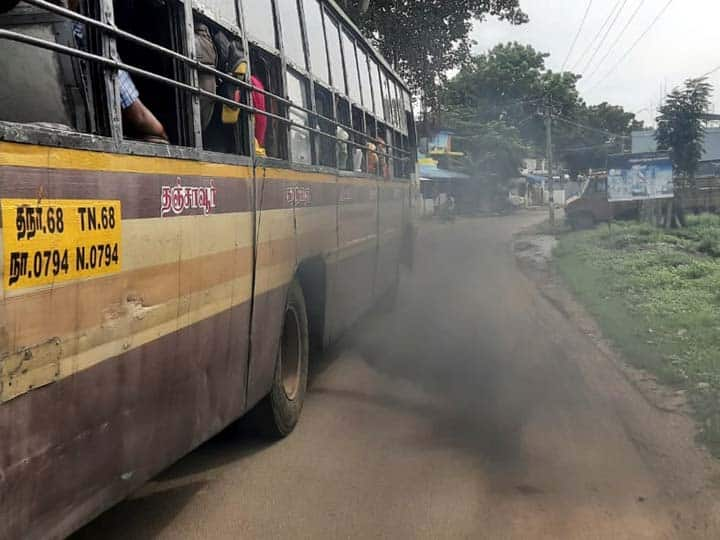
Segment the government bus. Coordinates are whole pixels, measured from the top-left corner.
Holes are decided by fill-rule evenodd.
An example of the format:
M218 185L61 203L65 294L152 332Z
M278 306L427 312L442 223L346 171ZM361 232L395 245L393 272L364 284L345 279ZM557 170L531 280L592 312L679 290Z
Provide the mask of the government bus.
M289 435L303 410L310 356L336 339L378 302L392 297L398 285L400 266L412 250L412 196L416 139L410 90L333 0L319 0L0 0L0 281L0 538L57 538L67 536L250 410L275 437Z

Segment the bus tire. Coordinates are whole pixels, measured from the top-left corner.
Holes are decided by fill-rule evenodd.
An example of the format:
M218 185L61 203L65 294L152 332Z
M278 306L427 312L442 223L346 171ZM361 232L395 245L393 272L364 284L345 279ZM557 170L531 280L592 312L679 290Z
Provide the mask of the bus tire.
M290 434L298 423L303 406L307 388L309 357L309 336L307 312L303 292L298 281L294 279L289 288L283 318L282 332L279 343L272 390L260 405L262 410L262 429L271 438L282 438Z

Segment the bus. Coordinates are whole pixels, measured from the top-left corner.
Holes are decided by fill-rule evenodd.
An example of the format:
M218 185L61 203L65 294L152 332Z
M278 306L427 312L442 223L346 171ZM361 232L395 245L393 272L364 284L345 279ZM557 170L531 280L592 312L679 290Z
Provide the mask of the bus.
M56 538L68 535L251 410L277 438L290 434L304 406L310 357L336 339L381 300L392 298L412 240L412 197L416 140L411 93L396 73L333 0L0 0L0 281L0 538Z

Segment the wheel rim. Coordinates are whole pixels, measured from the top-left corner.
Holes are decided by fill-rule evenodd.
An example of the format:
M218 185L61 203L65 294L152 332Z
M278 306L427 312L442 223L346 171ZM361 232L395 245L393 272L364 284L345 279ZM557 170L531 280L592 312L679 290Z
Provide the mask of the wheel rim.
M279 353L280 359L281 377L283 390L286 396L290 400L294 400L297 396L299 390L300 384L302 360L302 353L300 323L300 319L296 309L292 306L288 306L286 310Z

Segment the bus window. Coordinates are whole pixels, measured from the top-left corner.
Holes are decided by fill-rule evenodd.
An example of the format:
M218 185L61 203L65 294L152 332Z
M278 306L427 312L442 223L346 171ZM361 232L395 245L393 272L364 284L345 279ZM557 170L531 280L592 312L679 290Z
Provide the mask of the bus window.
M351 127L351 122L350 107L347 100L339 97L336 100L336 109L337 121L343 125L336 128L336 132L338 140L337 145L337 158L338 168L342 170L352 170L352 146L345 141L350 141L350 132L342 127L343 126Z
M140 3L132 0L124 1L115 0L115 22L119 28L157 44L181 53L185 53L185 44L182 37L184 25L184 11L182 5L174 1L154 0ZM139 76L132 76L132 80L146 109L152 113L162 125L171 144L193 147L191 96L185 91L170 87L162 82ZM127 41L118 40L118 53L121 59L125 63L174 80L188 81L189 73L186 65L161 53L153 51L141 45ZM138 122L134 122L124 114L124 131L130 137L147 139L147 135L138 129Z
M370 61L370 65L372 80L373 91L374 109L377 118L382 121L385 119L382 98L380 75L380 70L375 60L371 58Z
M345 78L341 51L340 46L340 36L338 23L326 12L325 17L325 25L329 58L331 70L331 82L333 87L343 93L347 93L345 82Z
M351 151L353 160L353 170L356 172L362 172L366 171L366 162L365 151L358 146L354 146ZM365 133L364 113L360 108L353 106L352 109L352 126L354 130L361 133ZM365 137L354 133L352 139L359 145L365 146L366 142Z
M308 43L310 60L313 74L321 81L326 84L330 84L329 69L322 16L322 11L318 0L304 0L306 32Z
M392 124L393 119L392 110L390 103L389 96L389 88L387 82L387 78L383 69L379 67L380 81L383 98L384 119L388 124Z
M355 53L355 46L354 41L344 29L342 32L342 40L348 87L348 94L352 100L359 104L363 103L360 88L360 82L357 63L357 59Z
M376 142L377 136L377 126L375 118L371 114L366 114L365 117L366 128L365 132L368 137L365 144L370 149L367 153L366 161L367 165L366 171L370 174L377 175L378 173L378 154L372 151L377 148Z
M386 179L390 179L390 173L392 166L391 152L390 145L392 144L391 131L384 124L378 124L377 131L377 144L379 155L378 174Z
M366 109L372 111L374 110L373 105L372 93L370 75L367 59L367 55L359 46L357 49L358 60L358 64L360 75L360 80L362 87L363 104Z
M218 18L219 22L225 23L229 25L233 28L239 28L235 2L232 0L204 0L203 4L209 8L212 15Z
M316 161L319 165L334 167L336 166L335 144L334 140L328 137L318 136L317 138L318 142L316 146L319 155ZM334 115L333 110L333 101L332 94L324 88L316 84L315 87L315 94L316 112L321 115L327 118L333 119ZM317 125L321 131L330 135L335 136L335 125L327 120L318 119Z
M385 71L383 71L383 94L385 94L385 118L389 126L395 126L397 123L397 119L395 115L395 109L393 106L393 101L391 88L390 83L390 79Z
M393 162L393 167L392 169L394 177L399 178L403 177L403 165L404 161L401 159L394 159ZM398 149L402 149L402 138L399 132L392 130L392 143L393 147ZM403 154L400 152L393 152L399 157L397 158L402 158Z
M283 49L286 56L289 59L302 69L307 69L302 32L298 9L297 0L277 0L278 4L282 37Z
M299 163L312 164L312 157L310 132L299 127L291 126L289 131L290 133L290 157L293 162ZM296 104L306 108L310 108L308 85L307 81L299 75L289 70L287 71L287 87L289 100ZM308 113L290 106L289 115L289 119L296 124L309 125Z
M250 138L248 134L247 113L238 109L234 109L209 97L200 97L200 104L203 149L216 152L249 155ZM247 69L247 57L241 40L209 19L195 15L195 44L197 61L227 74L242 73L242 69ZM198 70L199 87L209 93L217 94L225 98L236 100L240 98L246 104L248 92L239 86L225 80L218 79L214 74Z
M251 45L250 52L251 73L256 80L256 88L261 88L277 96L284 95L281 76L280 62L279 58L257 47ZM287 152L286 133L285 124L281 124L279 120L265 116L265 139L263 147L264 153L268 156L286 160ZM279 116L285 115L286 106L273 97L265 95L263 104L267 112ZM258 120L263 115L255 113L256 134L257 134ZM253 96L261 97L258 92L253 92ZM259 125L263 125L262 119Z
M405 117L401 100L401 93L396 81L393 81L394 98L394 102L397 120L397 125L401 131L406 132Z
M401 88L401 90L403 96L403 101L404 109L407 113L412 111L412 101L409 93Z
M271 0L242 0L243 12L245 20L245 28L247 32L253 39L277 49L279 48L275 29L272 4Z
M0 87L0 120L24 123L37 123L47 127L61 130L86 132L105 135L109 135L109 123L105 105L104 76L102 68L93 63L10 40L2 40L2 53L0 57L0 72L2 76ZM73 48L81 48L95 54L103 53L99 33L91 28L86 30L81 41L74 33L75 26L71 20L23 3L13 10L2 15L0 28ZM88 16L98 19L98 13L83 11Z
M410 148L408 136L404 135L402 137L402 149L407 153L402 156L407 159L402 160L402 178L410 178L410 157L409 152Z

